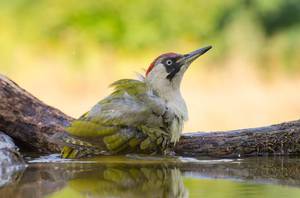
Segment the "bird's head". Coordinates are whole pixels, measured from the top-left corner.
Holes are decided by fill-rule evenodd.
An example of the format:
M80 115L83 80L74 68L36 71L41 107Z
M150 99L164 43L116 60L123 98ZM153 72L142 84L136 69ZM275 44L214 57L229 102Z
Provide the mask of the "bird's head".
M192 62L212 48L211 45L203 48L198 49L190 53L185 54L171 53L166 53L159 56L152 62L146 72L146 76L145 78L148 83L157 91L162 93L171 89L179 89L182 78L185 72L189 66Z

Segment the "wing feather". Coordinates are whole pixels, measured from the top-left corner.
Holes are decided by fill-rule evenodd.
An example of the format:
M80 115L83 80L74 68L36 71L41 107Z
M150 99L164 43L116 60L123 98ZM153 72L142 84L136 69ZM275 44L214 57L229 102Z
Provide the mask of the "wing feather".
M137 80L123 79L115 82L111 85L114 89L113 93L106 98L99 102L89 111L73 122L70 126L66 128L67 132L75 136L87 139L93 139L93 141L98 138L105 144L107 149L113 151L119 151L128 147L132 149L138 146L143 150L154 146L150 142L152 141L160 143L162 140L156 140L151 137L150 139L145 138L141 139L139 135L136 134L138 129L148 136L143 136L148 138L149 128L154 126L158 129L155 131L161 131L160 128L164 126L163 114L166 112L166 106L163 100L157 96L147 88L145 82Z

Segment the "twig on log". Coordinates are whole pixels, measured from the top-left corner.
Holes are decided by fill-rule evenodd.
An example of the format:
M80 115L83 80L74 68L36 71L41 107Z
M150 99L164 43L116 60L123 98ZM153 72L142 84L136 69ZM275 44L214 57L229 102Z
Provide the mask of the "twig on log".
M183 134L174 151L179 155L188 156L234 157L268 155L296 155L300 154L300 120L264 127L238 130L224 132L202 133ZM55 134L64 132L64 127L68 125L73 119L56 109L45 104L27 92L5 76L0 75L0 129L15 140L30 148L36 152L49 153L58 152L61 146L50 140Z

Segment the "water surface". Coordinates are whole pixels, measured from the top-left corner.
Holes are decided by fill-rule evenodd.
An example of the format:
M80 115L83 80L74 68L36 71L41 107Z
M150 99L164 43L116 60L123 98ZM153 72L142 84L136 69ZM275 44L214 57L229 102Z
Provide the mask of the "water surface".
M70 197L74 198L111 197L141 197L145 198L150 197L197 197L214 198L218 197L227 198L253 197L272 198L288 196L289 198L300 197L300 158L287 158L269 157L238 159L206 159L184 158L171 158L151 157L132 155L130 156L102 157L86 160L62 160L54 156L50 156L35 158L27 158L29 165L26 167L13 169L2 172L0 180L0 197L23 197L27 198L44 197L57 198Z

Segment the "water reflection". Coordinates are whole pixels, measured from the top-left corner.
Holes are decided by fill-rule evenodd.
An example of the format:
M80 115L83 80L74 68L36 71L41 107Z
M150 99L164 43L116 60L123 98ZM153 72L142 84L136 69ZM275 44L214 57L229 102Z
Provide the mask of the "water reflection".
M107 159L97 163L96 161L88 163L84 162L52 163L38 163L30 165L23 174L20 181L15 181L15 183L4 188L0 189L0 197L4 194L9 197L42 197L46 195L50 195L50 197L130 197L168 197L181 198L188 197L188 191L184 186L181 171L177 168L164 163L152 163L146 162L145 164L131 163L129 164L125 161L118 163L104 163Z
M18 181L18 180L22 175L22 173L26 167L26 165L20 165L2 166L0 163L0 188L10 184L11 183Z
M32 161L25 171L19 171L19 175L12 178L9 185L0 188L0 197L31 197L29 198L42 197L58 198L67 197L87 197L91 198L98 197L128 197L132 198L137 197L196 197L205 196L206 198L215 197L241 197L241 195L251 194L255 197L281 197L287 194L291 197L296 197L300 196L300 158L251 158L240 160L209 160L181 158L129 157L102 157L88 161L64 161L47 158ZM282 187L276 184L296 187L298 188Z
M101 169L93 170L76 174L76 177L70 180L67 185L72 191L80 193L82 195L90 197L126 197L130 198L135 197L162 197L179 198L188 197L188 193L183 184L181 173L178 168L154 167L145 167L141 168L135 167L108 167ZM62 191L56 195L65 193L67 191Z

